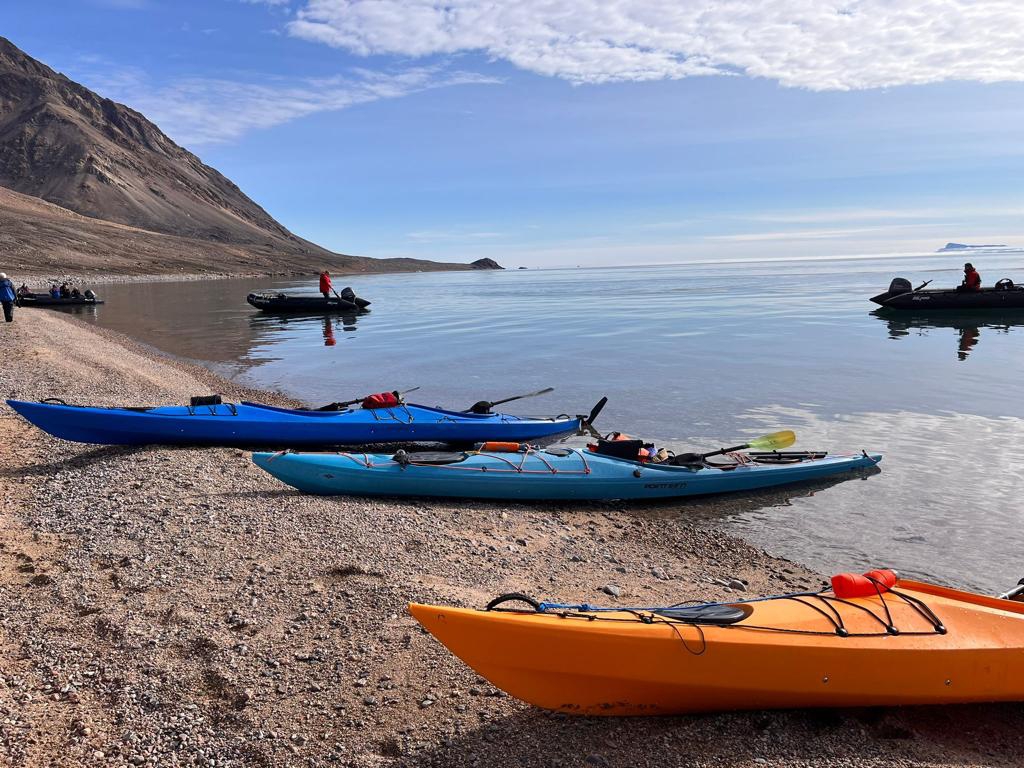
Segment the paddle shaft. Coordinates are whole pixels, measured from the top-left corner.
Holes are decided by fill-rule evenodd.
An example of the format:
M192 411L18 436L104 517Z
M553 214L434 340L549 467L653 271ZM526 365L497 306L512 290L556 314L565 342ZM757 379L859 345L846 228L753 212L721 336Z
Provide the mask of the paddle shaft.
M471 413L484 414L489 413L491 408L498 405L518 400L542 395L554 391L554 387L548 387L538 391L498 400L499 401L479 401L469 408L462 411L465 413Z
M348 401L336 403L335 405L342 406L354 405L355 404L360 403L365 399L365 395L364 397L358 398ZM396 394L400 395L404 395L415 391L421 388L418 386L398 393Z
M1001 600L1002 599L1012 599L1021 594L1024 593L1024 584L1019 584L1018 586L1011 590L999 596Z
M554 391L554 387L547 387L547 388L531 393L507 398L491 402L491 406L499 405L518 400L542 395Z
M734 452L746 449L750 447L750 444L743 444L733 447L720 449L700 455L701 459Z
M751 446L748 444L743 444L734 447L721 449L703 454L689 453L680 455L675 458L680 461L693 464L701 462L705 459L714 456L733 452L743 450Z

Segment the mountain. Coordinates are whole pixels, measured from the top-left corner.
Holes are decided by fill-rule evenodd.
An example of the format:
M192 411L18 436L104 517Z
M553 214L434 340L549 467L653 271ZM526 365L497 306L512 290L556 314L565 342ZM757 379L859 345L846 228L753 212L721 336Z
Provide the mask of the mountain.
M87 217L39 199L0 187L0 271L6 271L14 280L51 279L78 276L98 281L113 276L151 275L282 275L311 274L325 266L335 274L356 273L462 270L476 268L466 264L448 264L405 258L379 259L331 254L320 249L288 249L266 245L239 245L163 234Z
M100 96L24 53L7 39L0 37L0 185L17 194L0 194L0 259L30 271L91 272L116 271L122 273L213 272L221 273L310 272L325 266L338 271L393 271L413 269L468 269L468 264L444 264L412 259L379 260L333 253L291 233L223 175L174 142L139 112ZM51 205L34 205L33 197Z

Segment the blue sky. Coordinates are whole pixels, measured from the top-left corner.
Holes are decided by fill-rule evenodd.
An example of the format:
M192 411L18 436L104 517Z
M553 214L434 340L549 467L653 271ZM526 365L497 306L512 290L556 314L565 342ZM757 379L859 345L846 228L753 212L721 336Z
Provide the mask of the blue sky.
M143 111L173 138L226 174L291 230L334 250L373 256L411 256L458 261L490 256L511 267L900 253L933 250L948 241L1024 244L1024 132L1024 5L946 0L770 0L629 0L528 0L504 5L475 0L217 0L46 0L5 0L0 11L0 32L32 55L99 92Z

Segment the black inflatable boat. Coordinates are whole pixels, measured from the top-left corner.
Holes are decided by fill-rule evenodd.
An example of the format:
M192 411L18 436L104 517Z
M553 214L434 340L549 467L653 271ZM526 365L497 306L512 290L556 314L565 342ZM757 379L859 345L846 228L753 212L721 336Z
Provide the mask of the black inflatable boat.
M86 306L90 305L103 304L103 300L96 298L74 297L63 297L55 298L47 294L28 294L18 297L17 302L20 307L50 307L73 306Z
M339 296L325 298L321 295L295 295L277 292L257 292L248 294L246 301L259 310L270 313L340 313L353 314L365 310L371 303L355 295L350 289L346 288Z
M977 291L958 291L954 289L925 289L930 280L915 289L907 279L897 278L892 281L888 291L870 298L871 301L887 309L926 312L937 310L957 310L958 311L1024 309L1024 286L1016 285L1007 278L1001 279L994 287L984 288Z

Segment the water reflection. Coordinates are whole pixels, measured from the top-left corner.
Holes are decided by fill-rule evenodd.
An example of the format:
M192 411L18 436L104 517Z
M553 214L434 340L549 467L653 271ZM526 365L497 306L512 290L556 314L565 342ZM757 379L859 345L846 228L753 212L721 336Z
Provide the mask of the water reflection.
M833 414L827 409L776 407L752 408L744 414L751 435L785 427L795 429L800 448L865 449L885 454L880 473L867 483L843 482L816 496L794 497L790 503L732 516L726 523L775 552L795 556L823 573L838 570L889 566L911 575L995 593L1023 576L1020 534L1024 513L1019 503L1024 487L1019 458L1013 447L1024 441L1024 420L1012 413L993 418L956 413L938 414L916 411Z
M92 319L96 318L97 310L103 305L91 304L82 304L78 305L48 305L40 307L25 307L18 310L23 311L28 308L31 311L41 310L50 311L56 311L81 317Z
M250 317L250 325L253 332L253 337L256 343L273 343L278 335L287 332L288 338L302 337L320 332L324 347L335 347L340 339L351 336L357 329L358 315L339 315L335 314L313 315L298 315L294 314L280 315L259 313Z
M911 336L927 336L932 329L952 329L956 342L956 356L961 361L965 361L980 340L982 328L992 329L991 333L1007 334L1015 327L1024 326L1024 309L978 311L970 312L946 312L916 313L882 308L869 313L888 324L888 338L896 340Z

